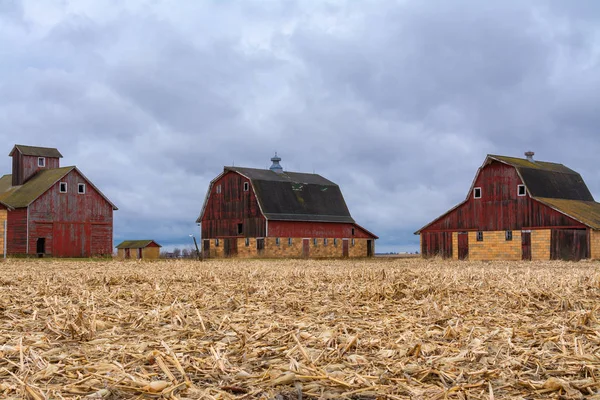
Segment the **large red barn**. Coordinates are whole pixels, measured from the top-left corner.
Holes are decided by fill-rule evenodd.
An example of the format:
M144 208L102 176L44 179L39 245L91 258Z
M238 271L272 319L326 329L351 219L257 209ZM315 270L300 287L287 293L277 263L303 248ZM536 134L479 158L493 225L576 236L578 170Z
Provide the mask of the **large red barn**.
M83 257L112 255L113 242L113 211L118 209L76 166L60 167L61 154L56 148L50 148L15 145L9 155L12 159L12 174L5 175L0 178L0 229L5 226L5 232L0 239L7 255L29 255L61 257Z
M279 163L281 159L276 155L272 160L273 164L269 170L237 167L227 167L210 184L202 210L197 222L201 224L202 250L205 257L365 257L374 255L376 236L357 224L351 216L339 186L320 175L284 171Z
M596 202L579 173L561 164L533 160L533 152L526 152L526 159L494 155L488 155L477 173L465 200L418 231L421 239L421 252L424 257L439 256L446 258L480 260L506 259L511 260L546 260L553 259L576 260L584 258L600 259L600 203Z

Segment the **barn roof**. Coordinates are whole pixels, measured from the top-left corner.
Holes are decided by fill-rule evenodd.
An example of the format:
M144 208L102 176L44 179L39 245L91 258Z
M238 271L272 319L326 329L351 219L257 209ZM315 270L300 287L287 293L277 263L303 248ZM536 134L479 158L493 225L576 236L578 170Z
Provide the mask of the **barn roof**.
M592 195L580 174L562 164L539 161L532 161L525 159L511 157L492 155L487 155L486 164L490 160L494 160L508 164L516 168L518 173L529 192L532 197L537 197L589 201L594 201Z
M59 158L63 157L61 153L55 148L37 147L33 146L19 145L15 145L9 154L11 157L15 151L15 150L19 150L23 155L44 157Z
M537 197L536 200L572 218L593 229L600 230L600 203L593 201L586 201L561 199L545 198Z
M162 246L153 240L127 240L120 243L120 244L116 246L117 249L134 248L144 248L148 246L153 243L157 246L162 248Z
M115 211L118 208L74 166L68 166L66 167L56 168L41 170L30 179L22 185L16 186L12 186L12 174L5 175L0 178L0 202L4 203L13 208L18 208L27 207L34 201L43 194L62 178L75 169L87 182L91 186L112 206Z
M225 167L223 174L230 172L236 172L250 180L261 210L267 220L356 223L351 216L339 186L327 179L317 174L290 172L275 172L271 170L237 167ZM202 212L197 222L201 222L204 211L204 206ZM214 182L222 176L221 175L211 182L211 187Z

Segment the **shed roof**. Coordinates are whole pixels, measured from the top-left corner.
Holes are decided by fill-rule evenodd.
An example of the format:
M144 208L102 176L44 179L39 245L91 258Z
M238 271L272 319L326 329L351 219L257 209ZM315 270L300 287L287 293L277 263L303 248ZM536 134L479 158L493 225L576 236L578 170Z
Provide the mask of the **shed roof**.
M56 158L63 158L62 154L55 148L38 147L34 146L19 145L15 145L9 154L9 156L12 156L16 149L17 150L22 153L20 154L31 156L47 157Z
M14 208L18 208L27 207L40 196L53 186L57 182L74 169L113 207L114 211L118 208L74 166L68 166L66 167L56 168L40 170L30 179L22 185L16 186L12 186L12 174L3 175L0 179L0 202L4 203Z
M317 174L290 172L282 172L278 173L270 170L236 167L224 167L224 174L230 171L238 173L250 180L262 213L268 220L354 223L339 187L331 181ZM197 221L201 222L203 211ZM211 187L215 180L220 178L220 176L211 182Z
M120 243L120 244L116 246L117 249L134 248L144 248L149 246L150 244L154 243L154 244L159 247L163 247L162 246L153 240L127 240Z
M537 197L536 200L574 219L591 228L596 230L600 229L600 203L593 201L586 201L562 199L546 198Z

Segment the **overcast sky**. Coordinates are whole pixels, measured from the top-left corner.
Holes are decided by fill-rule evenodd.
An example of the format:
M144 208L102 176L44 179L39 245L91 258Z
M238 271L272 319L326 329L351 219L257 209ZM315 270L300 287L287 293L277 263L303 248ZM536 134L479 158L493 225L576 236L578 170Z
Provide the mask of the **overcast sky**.
M120 208L115 213L115 241L149 237L168 247L190 244L189 233L200 234L196 222L210 181L227 165L266 168L276 150L285 170L318 173L339 184L355 221L380 236L377 251L417 251L419 238L411 233L464 199L476 171L488 153L518 156L531 149L539 160L559 162L581 172L597 201L600 197L600 3L595 0L402 1L382 0L189 0L0 0L0 144L0 170L10 174L9 152L15 143L59 148L64 157L61 165L76 165Z

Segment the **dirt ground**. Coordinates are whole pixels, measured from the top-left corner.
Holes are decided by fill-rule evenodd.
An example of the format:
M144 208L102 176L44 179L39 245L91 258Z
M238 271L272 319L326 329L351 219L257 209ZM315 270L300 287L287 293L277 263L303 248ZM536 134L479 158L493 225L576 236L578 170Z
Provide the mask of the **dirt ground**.
M303 261L299 260L117 262L109 261L10 260L0 264L0 398L59 399L63 398L280 399L338 398L359 399L489 399L522 398L600 399L600 262L529 262L448 262L437 260L379 258L368 260Z

